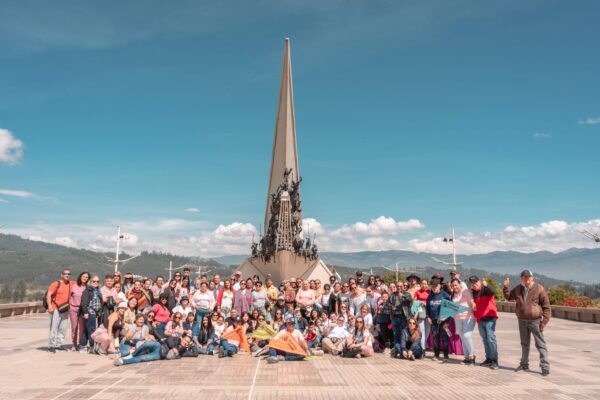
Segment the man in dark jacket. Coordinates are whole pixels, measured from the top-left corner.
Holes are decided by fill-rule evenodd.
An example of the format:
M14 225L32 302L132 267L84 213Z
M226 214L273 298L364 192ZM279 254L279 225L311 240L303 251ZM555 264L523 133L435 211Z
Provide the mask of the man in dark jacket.
M449 339L443 327L444 320L440 320L439 318L442 300L450 300L450 298L446 292L447 291L442 290L442 278L434 276L431 280L431 284L432 290L427 299L426 304L426 309L427 321L430 325L433 338L433 344L434 356L431 360L436 361L439 359L440 349L440 339L442 342L442 349L444 356L444 360L449 360Z
M540 355L540 367L544 376L549 375L548 349L544 338L543 331L550 319L551 313L550 302L543 286L534 282L533 273L529 270L525 269L520 273L521 283L511 290L509 288L510 282L509 277L505 279L503 287L504 296L507 300L516 302L516 314L518 319L522 353L520 364L515 371L528 371L529 354L531 335L533 335L535 341L535 345Z
M469 279L473 300L471 306L477 322L479 332L483 342L485 353L485 360L479 365L493 369L498 369L498 359L497 344L495 332L496 322L498 317L497 308L495 301L495 290L487 284L486 280L481 280L476 276L472 275Z
M392 328L394 343L391 354L393 358L399 353L401 353L402 349L401 344L402 332L407 329L407 320L410 316L406 314L406 310L410 310L412 300L412 296L408 291L404 291L402 284L397 284L397 292L392 293L388 301L390 305Z

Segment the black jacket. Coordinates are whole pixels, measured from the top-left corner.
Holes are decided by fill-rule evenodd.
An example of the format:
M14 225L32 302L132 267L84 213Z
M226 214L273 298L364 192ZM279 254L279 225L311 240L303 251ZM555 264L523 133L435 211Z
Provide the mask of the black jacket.
M93 298L94 288L93 286L87 286L85 290L83 291L79 310L79 315L82 316L89 313L90 311L90 303ZM97 316L99 314L102 308L101 306L100 310L94 310ZM101 296L100 298L100 305L101 303Z

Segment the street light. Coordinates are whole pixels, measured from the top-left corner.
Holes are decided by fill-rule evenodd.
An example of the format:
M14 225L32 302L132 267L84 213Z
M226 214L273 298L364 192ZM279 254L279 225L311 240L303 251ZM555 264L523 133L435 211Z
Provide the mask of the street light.
M453 227L452 230L452 237L450 238L445 237L443 238L443 242L452 244L453 255L452 262L446 262L439 259L435 257L431 257L433 261L446 265L451 265L453 268L453 270L456 270L458 266L462 265L462 262L457 262L456 253L456 246L455 231Z

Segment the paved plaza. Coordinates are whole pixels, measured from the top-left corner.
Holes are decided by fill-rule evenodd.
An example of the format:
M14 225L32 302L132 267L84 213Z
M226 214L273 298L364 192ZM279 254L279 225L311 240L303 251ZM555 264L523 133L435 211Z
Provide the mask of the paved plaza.
M481 400L498 399L507 400L530 399L600 399L600 325L552 319L546 333L551 355L551 375L543 378L539 372L537 351L533 348L530 365L534 371L527 373L516 373L512 370L518 363L520 352L516 319L513 314L502 313L497 328L501 368L496 371L477 366L462 366L457 361L443 365L429 359L413 362L392 359L384 355L359 359L344 359L327 355L314 360L299 362L282 362L272 365L246 354L224 359L210 356L172 361L161 361L114 368L112 358L68 352L46 354L47 318L44 314L0 319L0 399L22 400L31 399L94 399L98 400L173 399L325 399L439 399ZM482 353L480 337L475 334L478 358Z

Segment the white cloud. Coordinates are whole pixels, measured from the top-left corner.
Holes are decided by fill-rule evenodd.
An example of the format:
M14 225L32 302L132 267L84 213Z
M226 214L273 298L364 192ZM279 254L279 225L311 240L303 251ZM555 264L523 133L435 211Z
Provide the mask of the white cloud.
M36 198L39 197L35 194L30 192L17 190L0 189L0 195L11 196L22 198Z
M368 223L361 222L357 222L352 225L345 225L331 232L332 236L347 237L352 237L356 235L367 235L371 236L384 235L395 235L417 229L424 228L425 226L422 222L417 219L411 219L404 221L396 221L390 217L381 216Z
M593 125L600 124L600 116L598 117L589 117L585 119L578 121L579 124L584 125Z
M22 159L23 155L23 142L15 137L11 132L5 129L0 128L0 162L9 165L15 165Z
M9 201L4 199L0 198L0 203L11 203Z
M532 135L534 139L548 139L552 137L552 135L548 133L543 133L537 132L539 133L535 133Z
M194 207L185 209L186 212L191 213L198 213L199 211L199 209L197 208L192 208Z
M259 235L255 226L249 223L236 222L214 226L202 221L175 219L153 219L145 221L119 221L128 238L122 242L122 250L132 255L143 250L167 251L176 254L205 257L233 254L249 254L252 239L258 240ZM431 232L423 232L418 235L413 231L424 226L419 220L396 221L388 217L379 217L368 223L359 222L339 227L328 228L313 218L303 218L305 238L310 224L311 237L316 233L316 241L321 251L353 252L357 251L406 250L444 254L451 252L451 246L443 240L443 235L436 236ZM600 218L583 222L572 222L553 220L534 225L518 226L510 225L495 231L457 231L456 243L459 254L473 254L497 251L515 251L526 252L547 251L558 252L574 247L594 247L595 243L581 235L580 231L600 232ZM4 228L9 232L29 239L59 244L71 247L113 252L116 244L116 223L96 224L69 224L57 226L40 222L35 224Z

